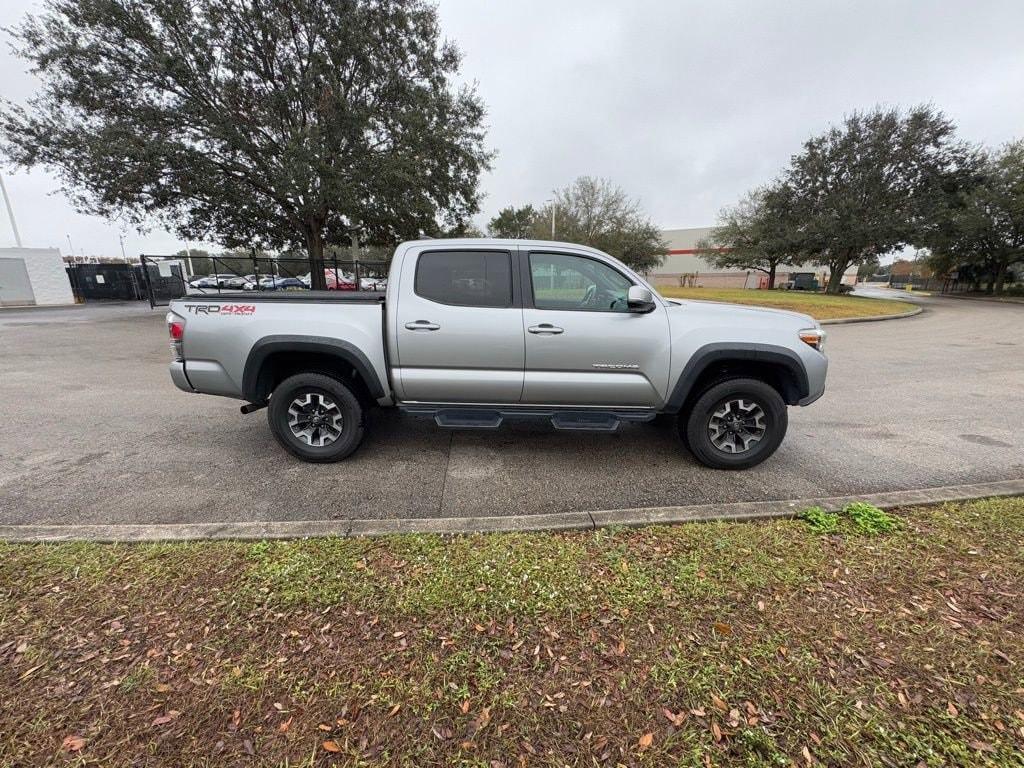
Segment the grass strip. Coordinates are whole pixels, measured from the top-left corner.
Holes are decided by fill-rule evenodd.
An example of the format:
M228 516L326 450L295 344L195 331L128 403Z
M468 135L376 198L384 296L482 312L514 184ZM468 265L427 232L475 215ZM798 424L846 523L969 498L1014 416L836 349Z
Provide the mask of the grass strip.
M1024 500L1015 498L899 510L897 526L863 508L830 518L699 524L579 533L500 534L454 537L407 535L381 539L241 543L0 545L0 765L288 766L435 765L497 766L628 765L1024 765Z

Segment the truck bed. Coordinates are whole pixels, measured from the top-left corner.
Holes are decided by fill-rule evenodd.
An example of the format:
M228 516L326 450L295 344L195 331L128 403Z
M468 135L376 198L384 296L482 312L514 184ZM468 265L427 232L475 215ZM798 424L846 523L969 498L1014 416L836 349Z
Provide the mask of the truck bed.
M200 300L244 302L249 303L270 301L292 303L383 303L387 292L379 291L281 290L277 291L212 291L191 293L181 299L181 301L193 301Z
M250 400L259 362L271 353L294 351L312 343L356 351L367 369L372 371L383 390L378 398L387 395L389 376L385 351L384 292L352 291L287 291L247 292L233 291L189 296L172 301L168 309L184 321L182 344L183 360L171 365L180 368L181 381L194 391Z

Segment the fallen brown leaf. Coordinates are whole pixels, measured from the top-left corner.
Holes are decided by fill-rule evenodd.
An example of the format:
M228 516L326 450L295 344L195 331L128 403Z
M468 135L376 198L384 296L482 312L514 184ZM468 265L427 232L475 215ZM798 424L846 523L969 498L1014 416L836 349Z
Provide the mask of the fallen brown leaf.
M332 740L325 740L322 744L323 749L328 752L333 753L338 753L342 751L341 747L336 741Z
M662 712L666 719L676 727L680 727L686 719L687 715L686 711L682 710L677 713L673 713L669 708L663 708Z
M166 714L156 717L152 722L153 726L163 725L171 722L177 718L180 714L180 712L176 710L169 710Z
M83 737L75 735L69 735L62 741L62 746L65 751L72 752L78 752L84 748L85 740Z
M639 751L643 752L650 748L653 743L653 733L649 732L644 734L639 738L638 745Z

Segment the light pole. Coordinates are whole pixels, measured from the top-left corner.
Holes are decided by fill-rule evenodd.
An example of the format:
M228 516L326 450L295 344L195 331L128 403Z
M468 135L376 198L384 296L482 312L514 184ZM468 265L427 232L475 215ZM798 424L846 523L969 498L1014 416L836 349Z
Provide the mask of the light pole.
M554 198L544 201L550 206L551 212L551 239L554 240L555 238L556 224L555 226L556 208L556 203Z
M69 253L74 261L75 258L74 251L69 232L66 236L68 242L69 248Z
M3 196L7 212L13 232L16 244L18 248L22 248L22 243L15 219L12 206L3 179L2 175L0 175L0 190Z
M195 274L193 268L192 260L191 255L191 249L188 241L186 239L185 244L187 271L190 277Z

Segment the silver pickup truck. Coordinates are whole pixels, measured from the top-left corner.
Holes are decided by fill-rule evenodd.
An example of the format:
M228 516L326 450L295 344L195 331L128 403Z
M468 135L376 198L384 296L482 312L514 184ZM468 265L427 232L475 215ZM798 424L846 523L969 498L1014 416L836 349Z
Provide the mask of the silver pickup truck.
M705 465L726 470L752 467L772 455L787 429L787 405L807 405L822 396L826 377L825 334L812 318L799 314L714 303L664 299L639 275L609 255L584 246L556 242L466 239L417 241L400 244L392 259L386 293L312 291L226 294L174 300L167 317L172 343L171 379L182 390L244 400L243 414L267 407L270 427L281 446L300 459L315 462L337 461L354 452L363 436L367 408L392 405L412 414L431 417L442 427L492 429L511 419L547 419L557 429L612 432L623 422L648 422L660 414L678 416L678 433L693 455Z

